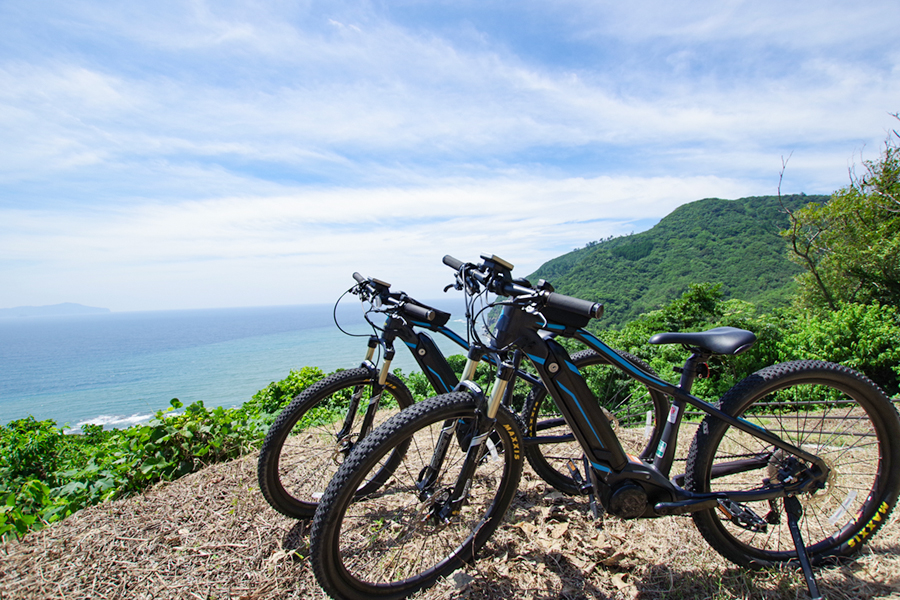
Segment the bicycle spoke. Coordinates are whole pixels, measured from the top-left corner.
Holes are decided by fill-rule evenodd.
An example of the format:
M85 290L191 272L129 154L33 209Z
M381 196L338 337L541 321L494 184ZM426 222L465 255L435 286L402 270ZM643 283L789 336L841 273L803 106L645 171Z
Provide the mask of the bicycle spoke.
M805 544L814 558L834 551L849 552L854 546L848 543L858 530L865 526L880 503L876 491L886 489L878 480L886 474L881 470L889 436L880 433L885 425L873 408L884 402L881 392L842 367L827 363L800 362L774 367L757 373L746 387L722 399L723 410L743 418L820 458L830 470L821 483L823 488L797 495L803 511L799 523ZM694 490L737 491L787 483L806 476L810 465L782 450L767 446L755 436L710 419L707 434L699 432L690 452L696 456L695 466L688 478ZM763 536L723 517L717 510L694 514L695 521L703 534L719 551L738 563L787 560L795 555L793 541L780 500ZM763 518L772 512L768 502L748 502L744 506ZM739 462L754 453L771 456L768 460L757 464ZM779 385L779 378L792 369L808 377L794 375L789 385ZM750 390L772 386L772 392L753 394Z
M500 511L511 499L521 466L521 457L516 460L504 450L509 445L507 429L496 429L493 451L478 460L465 500L457 512L441 517L466 461L468 444L451 429L445 430L446 423L460 423L460 418L471 422L475 403L468 394L457 393L436 397L414 406L372 434L339 472L326 491L325 513L340 506L339 529L330 529L326 536L339 557L339 578L361 589L374 590L383 585L419 587L459 562L462 556L474 551L476 537L489 520L491 529L499 524ZM348 479L354 482L365 480L372 471L382 471L394 447L401 444L407 446L403 457L378 489L350 500L338 482ZM435 449L442 436L450 435L438 473L426 489L417 485L432 465ZM500 409L504 423L515 431L517 426L511 414ZM320 522L318 512L314 532ZM439 411L428 412L435 405Z

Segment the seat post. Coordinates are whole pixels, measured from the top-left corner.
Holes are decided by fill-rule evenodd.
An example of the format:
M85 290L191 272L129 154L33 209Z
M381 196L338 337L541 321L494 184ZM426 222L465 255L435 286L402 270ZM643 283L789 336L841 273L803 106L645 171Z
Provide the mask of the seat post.
M678 434L686 403L676 398L672 400L667 419L653 461L654 467L664 476L668 477L674 460L674 454L675 444L672 443ZM699 373L706 371L706 362L711 354L695 348L689 348L693 352L686 360L683 367L674 369L680 372L680 381L678 387L686 393L690 393L693 384Z

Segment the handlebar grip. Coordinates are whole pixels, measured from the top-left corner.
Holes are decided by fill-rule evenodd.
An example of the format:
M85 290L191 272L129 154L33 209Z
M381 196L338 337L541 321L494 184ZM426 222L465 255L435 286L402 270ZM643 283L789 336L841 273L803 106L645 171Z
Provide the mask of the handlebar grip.
M593 318L600 318L603 314L603 304L597 303L553 292L548 295L546 302L546 306L550 308L554 308L573 313L581 316Z
M453 269L458 271L465 263L449 255L445 255L442 260L443 263Z
M419 306L415 304L407 303L403 306L402 312L409 317L416 319L430 322L434 320L436 313L434 310Z
M357 282L358 283L362 283L366 281L366 278L359 273L358 272L354 272L352 276Z

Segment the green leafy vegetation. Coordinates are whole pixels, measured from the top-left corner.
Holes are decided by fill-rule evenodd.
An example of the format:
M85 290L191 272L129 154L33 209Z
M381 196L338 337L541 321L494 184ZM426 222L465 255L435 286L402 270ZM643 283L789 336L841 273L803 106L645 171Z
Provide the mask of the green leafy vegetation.
M795 210L811 202L826 202L827 196L743 197L739 200L705 199L681 206L646 232L596 242L545 263L528 278L533 282L541 278L551 281L558 292L605 303L605 314L600 323L604 328L619 328L643 314L660 308L686 291L692 283L721 283L723 298L750 301L765 311L788 303L794 286L793 279L802 269L788 258L784 241L778 233L790 225L787 210Z
M846 304L836 311L829 311L810 319L810 314L787 307L767 312L759 312L753 304L740 300L723 298L720 284L695 284L680 297L659 310L648 312L619 330L598 333L612 347L630 352L649 363L664 379L677 383L678 374L673 371L673 366L681 366L688 353L678 345L651 346L646 342L653 334L663 331L697 331L722 326L730 326L753 331L757 336L757 343L743 355L729 357L717 356L709 361L714 376L696 381L693 393L709 400L715 400L746 375L775 363L803 359L819 359L844 364L865 374L894 396L900 392L900 314L896 308L880 305Z
M81 435L68 435L51 420L38 421L32 417L13 421L0 429L0 538L14 537L62 519L86 506L136 493L160 481L172 480L216 462L232 459L257 448L278 412L294 396L325 375L320 369L306 367L290 373L285 379L262 389L241 407L207 409L201 401L184 407L178 399L172 399L170 410L158 412L150 422L123 429L105 430L97 425L84 425Z
M713 376L696 382L693 393L712 401L746 375L774 363L810 357L841 363L863 372L893 395L900 393L900 245L900 150L894 135L879 161L864 163L866 174L829 198L800 196L746 198L739 200L706 199L679 208L647 233L598 241L546 263L530 279L546 278L562 293L605 302L607 315L590 326L609 346L635 354L672 383L678 379L673 367L682 365L687 353L679 345L649 346L646 340L661 331L694 331L727 325L753 331L759 339L753 348L738 357L714 357L711 362ZM185 407L176 399L147 423L116 431L86 424L79 435L68 435L51 420L19 419L0 428L0 539L14 538L64 518L83 507L140 492L156 482L174 479L213 463L231 459L256 449L279 411L296 395L326 375L319 368L305 367L258 391L243 407L207 409L201 401ZM403 378L418 402L433 394L424 375L415 372ZM309 419L329 420L342 413L339 398L334 406L322 406ZM492 368L483 363L475 377L485 391L491 386ZM517 381L513 408L520 410L529 386ZM455 372L461 373L465 358L460 355L448 359Z
M863 161L864 175L852 176L850 185L835 192L827 202L812 202L790 214L790 226L781 234L788 240L792 260L805 269L798 279L798 301L806 307L836 309L842 303L879 303L900 306L900 138L895 131L887 141L879 161Z

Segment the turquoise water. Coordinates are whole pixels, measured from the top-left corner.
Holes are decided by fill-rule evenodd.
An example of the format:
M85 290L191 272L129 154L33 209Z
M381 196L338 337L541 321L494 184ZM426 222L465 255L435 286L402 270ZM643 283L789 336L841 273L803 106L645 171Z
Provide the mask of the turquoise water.
M0 424L31 415L75 428L87 422L119 427L146 420L176 397L186 404L202 399L207 407L240 405L268 383L284 378L290 370L313 365L326 371L357 366L365 355L365 338L347 337L333 323L331 305L121 313L58 317L0 318ZM346 301L339 312L339 323L353 333L367 334L372 331L362 319L359 305ZM404 344L398 344L394 365L407 373L417 368ZM446 298L430 304L462 316L462 300ZM461 353L461 349L437 334L436 340L445 353ZM464 323L454 319L453 328L463 333Z

